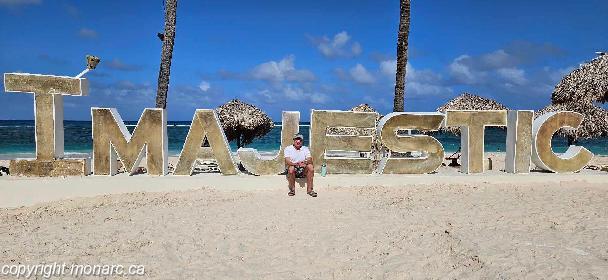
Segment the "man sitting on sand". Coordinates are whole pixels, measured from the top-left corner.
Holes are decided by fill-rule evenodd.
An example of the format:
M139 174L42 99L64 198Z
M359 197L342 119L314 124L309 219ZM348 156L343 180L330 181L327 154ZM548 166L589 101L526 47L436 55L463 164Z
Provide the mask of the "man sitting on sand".
M310 151L306 146L303 146L303 136L300 134L296 134L293 138L294 142L293 145L286 147L284 151L285 159L285 163L287 167L287 174L289 185L289 196L295 196L295 178L302 178L306 177L307 181L307 194L313 197L317 197L317 193L313 191L313 183L314 169L313 162Z

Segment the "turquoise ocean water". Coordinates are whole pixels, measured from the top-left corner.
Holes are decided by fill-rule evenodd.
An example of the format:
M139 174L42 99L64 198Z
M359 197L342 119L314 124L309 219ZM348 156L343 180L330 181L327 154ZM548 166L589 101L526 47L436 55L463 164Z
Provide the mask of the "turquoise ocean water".
M28 121L0 120L0 159L33 157L35 152L34 121ZM92 147L91 121L64 121L65 149L66 154L75 153L91 153ZM178 155L181 150L190 125L189 121L181 122L168 122L169 151L171 155ZM280 123L276 123L275 128L265 136L256 140L248 147L257 149L262 153L273 153L279 149L281 129ZM485 152L505 151L506 130L498 128L487 128L485 135ZM581 140L577 144L585 147L598 155L608 155L608 138L598 138L600 139ZM456 151L460 145L460 137L447 133L438 133L433 135L442 143L447 153ZM553 141L554 152L564 152L568 146L565 138L554 136ZM309 130L309 123L301 122L300 131L305 137L305 146L308 142ZM126 122L128 130L132 131L136 121ZM231 151L236 152L236 143L231 142Z

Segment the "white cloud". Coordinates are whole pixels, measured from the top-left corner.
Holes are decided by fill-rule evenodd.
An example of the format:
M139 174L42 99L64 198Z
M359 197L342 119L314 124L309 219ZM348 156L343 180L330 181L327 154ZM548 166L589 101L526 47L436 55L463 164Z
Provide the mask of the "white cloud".
M201 81L201 83L199 85L199 89L204 92L207 92L210 88L211 86L209 82L205 81Z
M78 35L82 38L90 39L94 39L98 37L98 36L97 32L91 29L85 28L81 28L79 31Z
M0 6L11 7L25 6L26 5L39 4L43 1L39 0L0 0Z
M462 55L453 60L453 61L449 66L449 71L453 78L454 78L459 82L466 84L472 84L476 83L479 77L476 74L466 62L472 58L467 55Z
M443 84L443 77L439 74L431 70L422 69L424 70L419 70L415 68L408 63L406 67L407 71L407 81L417 82L424 83Z
M499 85L512 89L516 86L522 86L528 84L529 80L526 76L526 71L517 65L521 64L522 59L510 54L502 49L476 56L465 55L457 56L448 67L449 73L453 81L457 84L464 85L487 86L493 87Z
M313 103L326 102L327 98L323 95L318 93L314 90L314 85L313 81L317 78L311 71L304 69L298 69L295 64L295 55L289 55L278 61L270 61L262 63L254 67L244 75L231 75L240 79L268 82L262 88L246 93L247 97L252 100L261 100L265 103L272 104L279 102L282 100L296 101L304 103ZM257 84L252 82L251 87Z
M287 85L283 90L283 94L287 99L294 100L302 100L306 97L302 88L295 88L290 85Z
M526 83L528 81L525 77L525 72L523 69L513 68L502 68L497 70L498 75L507 81L507 82L512 83L518 85L522 85Z
M406 95L437 95L448 94L452 92L450 88L445 86L443 79L440 75L430 70L419 70L415 68L409 63L406 64ZM394 86L397 64L396 60L385 60L380 62L379 67L380 73L392 82L392 86Z
M150 82L137 83L127 80L120 80L108 84L100 83L93 83L91 86L91 93L98 93L113 99L115 101L128 103L129 104L146 100L151 100L155 95L155 88Z
M282 89L282 93L284 97L290 100L301 101L307 101L318 104L322 104L328 101L328 96L321 93L308 91L300 87L296 87L292 85L287 85Z
M452 62L448 67L449 73L455 82L460 84L473 85L485 84L496 81L498 79L506 80L508 84L515 84L520 85L526 83L525 72L517 66L526 60L521 57L510 53L502 48L491 52L475 56L465 54L457 57Z
M394 78L396 74L397 65L397 61L395 60L387 60L380 62L380 72L388 77L392 77Z
M449 64L446 70L450 78L449 83L457 89L483 94L491 94L498 99L513 108L538 108L545 104L550 102L551 93L559 79L572 68L555 69L547 66L538 71L539 64L545 61L553 63L555 60L546 60L562 54L561 50L548 44L541 44L522 42L509 45L503 48L476 55L469 55L465 54L457 57Z
M265 103L272 104L276 103L278 101L285 100L301 102L308 102L318 104L323 104L327 102L329 98L326 94L317 92L312 90L303 88L295 85L289 84L280 84L275 86L271 89L265 89L257 91L257 97L253 98L261 98Z
M351 48L351 51L354 56L357 56L361 54L363 50L362 51L362 47L359 42L354 42Z
M503 50L499 49L491 53L485 54L481 56L480 60L485 67L493 69L500 68L513 65L515 62L514 58Z
M502 49L499 49L492 52L474 56L466 54L461 55L454 59L448 67L449 73L456 83L468 85L476 85L490 82L492 76L497 76L506 79L510 82L519 83L525 82L525 78L523 79L523 74L518 71L514 71L517 64L520 59Z
M357 65L349 70L350 75L353 80L358 83L365 84L370 84L375 82L375 78L372 75L363 65L359 64L357 64Z
M416 69L408 62L406 65L406 70L407 82L415 82L434 83L438 82L443 78L438 74L430 70L420 70ZM380 62L379 68L381 74L392 80L395 79L397 64L396 60L386 60Z
M273 61L263 63L255 67L252 72L253 77L257 79L268 80L284 80L286 72L294 70L293 61L290 57L285 58L279 62Z
M341 57L352 57L360 55L362 52L362 46L357 42L351 42L351 37L345 30L334 35L332 39L325 36L318 38L313 38L311 39L323 56L330 58Z
M453 93L453 90L451 88L437 84L426 83L414 82L406 82L406 95L410 94L411 95L432 95L445 96Z
M257 100L261 98L262 101L268 104L273 104L277 103L278 99L274 97L271 91L267 89L262 90L257 92L258 96L253 97L253 99Z
M441 69L418 69L407 63L406 96L439 104L439 99L446 100L453 96L454 92L468 91L480 94L491 94L500 101L515 108L527 109L538 108L542 105L550 102L551 93L556 84L568 73L572 71L573 67L555 68L547 67L539 69L539 63L560 54L560 50L546 44L542 45L530 43L504 47L475 55L467 54L456 56ZM392 92L390 88L394 87L396 67L396 60L389 58L380 58L377 68L370 72L378 81L373 87L375 92ZM381 93L366 101L378 104ZM347 70L341 72L351 78ZM553 64L555 60L546 61Z
M343 32L337 33L338 34L334 35L334 39L332 43L333 47L338 48L339 48L345 45L350 39L350 37L346 31L341 31Z
M327 102L328 100L328 96L324 94L318 93L312 93L314 94L310 95L310 100L312 103L319 104L323 104Z
M183 85L177 84L170 87L169 98L169 107L178 108L183 109L179 111L194 109L192 108L209 108L218 105L224 99L220 97L223 96L220 88L213 88L209 87L205 92L200 85Z
M103 67L106 67L110 69L124 71L138 71L142 70L142 67L138 65L134 65L128 64L118 59L115 58L111 60L103 63Z
M251 71L251 75L254 79L279 82L280 81L296 81L300 82L311 81L315 79L315 75L309 70L300 70L295 68L295 56L289 55L278 62L276 61L271 61L263 63L257 66Z

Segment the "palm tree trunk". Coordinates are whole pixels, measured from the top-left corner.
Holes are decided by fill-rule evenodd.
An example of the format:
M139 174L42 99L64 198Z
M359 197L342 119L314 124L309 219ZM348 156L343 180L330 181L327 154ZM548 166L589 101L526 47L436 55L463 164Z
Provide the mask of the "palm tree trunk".
M165 5L165 24L163 44L162 46L161 61L158 79L158 84L156 100L156 107L165 109L167 102L167 96L169 85L171 63L175 36L176 16L177 4L178 0L166 0Z
M397 65L393 112L404 112L404 107L405 83L407 59L408 59L408 41L410 25L410 0L400 0L400 19L398 35L397 50Z

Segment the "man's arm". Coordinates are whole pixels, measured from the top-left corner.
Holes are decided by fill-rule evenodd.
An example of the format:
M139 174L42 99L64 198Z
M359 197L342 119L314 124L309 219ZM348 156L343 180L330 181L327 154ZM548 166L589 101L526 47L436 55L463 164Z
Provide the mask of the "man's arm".
M285 164L288 166L296 166L297 164L292 162L290 158L286 157L285 158Z
M306 158L304 162L305 165L312 164L313 164L313 160L309 149L307 149Z
M308 156L304 162L306 165L311 164L313 164L313 160L311 156Z

